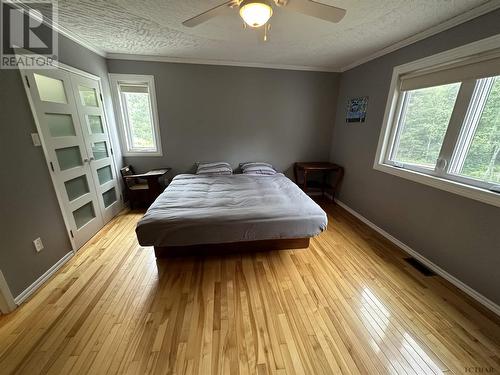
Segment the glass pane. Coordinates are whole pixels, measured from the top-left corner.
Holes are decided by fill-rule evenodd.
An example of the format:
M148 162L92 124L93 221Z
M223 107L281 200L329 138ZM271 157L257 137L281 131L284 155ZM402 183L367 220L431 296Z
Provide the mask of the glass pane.
M63 81L35 73L34 76L41 101L60 103L66 104L67 100L64 88Z
M101 116L95 115L89 115L88 117L89 127L90 125L90 130L92 134L100 134L104 133L103 125L102 123Z
M134 149L152 150L156 151L155 139L153 131L153 126L150 103L149 93L133 92L124 92L122 94L124 98L130 135L131 148Z
M83 165L82 161L79 146L73 146L71 147L63 148L55 150L59 165L61 170L65 170Z
M430 168L434 168L441 149L444 138L451 116L461 83L451 84L427 88L408 91L406 92L405 105L399 124L399 135L393 153L392 160L400 162L414 164Z
M82 103L86 106L90 106L97 107L98 105L96 90L95 89L83 86L79 86L80 98L81 96Z
M109 206L117 200L116 195L115 188L113 188L107 191L102 194L104 203L104 206L107 207Z
M487 100L483 101L484 105L478 122L470 140L470 144L466 153L465 159L461 168L458 174L487 182L500 183L500 76L491 79L485 79L489 93L486 90Z
M104 141L102 142L98 142L94 143L92 149L95 160L97 160L105 158L109 156L107 149L106 142Z
M78 229L79 229L94 218L95 218L95 213L94 208L92 202L89 202L73 212L73 214L77 228Z
M100 185L101 185L112 180L113 178L111 167L109 165L96 170L98 171L97 172Z
M83 175L76 178L69 180L65 182L65 187L67 192L68 198L71 201L85 194L89 193L89 189L86 176Z
M76 135L71 115L65 114L55 114L47 113L46 116L50 134L54 137L75 136Z

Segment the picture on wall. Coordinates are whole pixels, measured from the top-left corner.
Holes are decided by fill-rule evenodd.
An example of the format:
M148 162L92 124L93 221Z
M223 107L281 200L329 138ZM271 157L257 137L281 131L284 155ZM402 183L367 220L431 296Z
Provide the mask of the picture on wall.
M367 96L354 98L349 99L348 104L346 119L346 123L361 123L365 122L368 102L368 97Z

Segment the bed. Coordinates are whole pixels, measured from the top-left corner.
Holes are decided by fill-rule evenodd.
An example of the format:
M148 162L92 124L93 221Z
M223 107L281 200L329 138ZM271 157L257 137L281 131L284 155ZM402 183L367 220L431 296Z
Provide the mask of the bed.
M183 174L176 176L164 192L157 198L137 225L136 232L139 243L143 246L154 246L157 257L169 254L181 254L190 252L244 250L295 248L308 247L310 238L325 230L327 226L327 214L295 184L281 173L270 176L238 174L223 176L214 176Z

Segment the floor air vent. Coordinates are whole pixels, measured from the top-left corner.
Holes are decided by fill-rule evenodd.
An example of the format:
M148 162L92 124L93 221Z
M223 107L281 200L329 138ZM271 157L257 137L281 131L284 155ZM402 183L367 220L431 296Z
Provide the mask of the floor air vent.
M421 273L426 276L436 276L435 272L430 269L422 263L417 260L414 258L405 258L404 260L416 269Z

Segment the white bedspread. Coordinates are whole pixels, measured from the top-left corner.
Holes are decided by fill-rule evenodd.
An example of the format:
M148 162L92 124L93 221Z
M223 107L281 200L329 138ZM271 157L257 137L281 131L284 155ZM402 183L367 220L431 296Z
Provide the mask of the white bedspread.
M175 177L167 188L155 201L137 225L136 232L140 244L144 246L173 246L275 239L313 237L327 228L327 214L295 184L281 173L271 176L246 175L240 174L226 176L203 176L184 174Z

